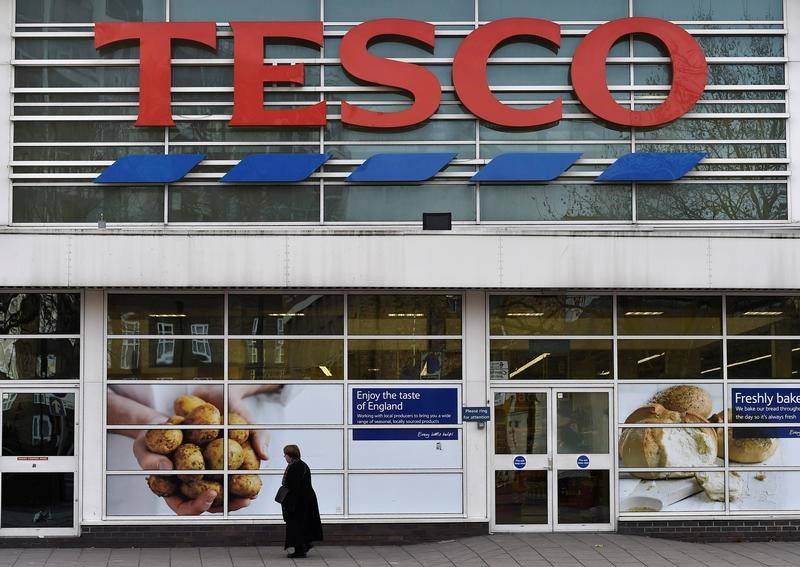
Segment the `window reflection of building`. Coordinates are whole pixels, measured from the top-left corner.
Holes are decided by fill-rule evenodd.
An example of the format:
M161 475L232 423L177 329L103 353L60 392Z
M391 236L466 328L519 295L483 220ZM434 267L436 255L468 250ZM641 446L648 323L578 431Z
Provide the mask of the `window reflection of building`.
M157 345L156 360L156 364L161 365L170 365L174 363L175 345L175 339L159 339ZM160 335L174 335L174 323L167 323L159 322L156 324L157 334Z
M139 366L140 347L138 338L129 339L125 338L122 342L120 360L120 368L127 370L138 368ZM140 331L140 321L133 319L128 319L136 315L132 313L125 313L121 315L121 330L123 335L139 335Z
M210 344L208 339L192 339L191 344L192 354L201 358L203 363L212 363L212 358L211 353ZM208 335L209 331L209 324L191 324L190 329L192 335Z

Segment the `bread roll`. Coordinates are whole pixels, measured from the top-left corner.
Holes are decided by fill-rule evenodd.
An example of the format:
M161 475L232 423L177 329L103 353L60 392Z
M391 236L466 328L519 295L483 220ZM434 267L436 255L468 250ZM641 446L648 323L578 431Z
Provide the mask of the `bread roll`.
M734 437L734 429L729 427L728 432L728 446L730 454L730 460L735 462L748 464L759 463L763 462L774 454L778 447L780 441L776 438L748 438ZM719 457L724 459L725 453L723 436L720 435L718 441L718 449L717 453ZM720 422L723 421L723 412L719 412L716 417ZM732 420L732 412L729 408L728 413L729 424ZM746 429L740 429L739 432L746 432Z
M712 413L712 403L711 398L707 391L701 387L690 385L677 385L665 389L658 392L652 396L648 403L655 403L660 404L669 410L676 411L682 413L690 412L703 418L708 418Z

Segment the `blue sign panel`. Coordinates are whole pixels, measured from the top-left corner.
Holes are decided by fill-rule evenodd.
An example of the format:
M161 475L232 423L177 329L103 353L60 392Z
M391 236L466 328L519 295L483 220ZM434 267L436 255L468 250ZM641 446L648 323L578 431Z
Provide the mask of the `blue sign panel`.
M746 428L732 428L732 437L735 439L751 439L800 438L800 428L796 427L785 427L755 428L750 427Z
M800 389L794 388L733 388L731 398L733 423L800 423Z
M458 389L453 387L429 388L352 388L352 424L401 424L424 425L457 424L459 419L458 404Z
M381 429L353 429L353 441L420 440L458 440L458 429L409 429L405 428L401 429L385 428Z
M526 461L525 457L521 456L517 456L516 458L515 456L513 463L515 468L519 469L523 469L526 465Z
M479 421L481 422L490 420L491 416L489 407L462 407L462 421Z
M577 466L580 468L586 468L589 466L590 462L588 456L584 455L580 455L577 459Z

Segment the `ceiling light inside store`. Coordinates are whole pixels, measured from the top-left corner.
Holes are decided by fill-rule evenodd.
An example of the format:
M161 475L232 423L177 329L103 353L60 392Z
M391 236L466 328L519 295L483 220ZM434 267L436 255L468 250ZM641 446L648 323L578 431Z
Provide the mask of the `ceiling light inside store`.
M271 317L302 317L306 315L303 313L268 313L267 315Z
M700 374L704 374L716 371L721 370L721 367L715 367L705 370L701 371Z
M159 318L184 318L188 316L185 314L162 313L154 313L152 314L148 314L148 317Z
M510 312L505 314L508 317L540 317L544 316L544 312Z
M637 364L642 364L660 357L665 356L666 352L662 352L662 353L657 354L646 357L641 359L637 361Z
M320 365L319 368L326 377L331 377L333 376L332 372L328 369L328 367L324 365Z
M540 362L549 356L552 353L546 352L536 357L514 371L509 374L509 378L513 378L516 375L522 372L532 366Z
M781 315L784 313L781 311L749 311L744 313L745 316L776 316Z
M602 376L606 376L610 375L610 370L604 370L600 372L599 373L598 375Z
M659 316L665 313L662 311L630 311L625 313L626 316Z
M426 315L423 313L388 313L388 317L423 317Z
M772 354L769 354L761 356L752 358L745 360L732 363L727 365L728 368L736 366L742 365L761 360L767 359L772 357Z

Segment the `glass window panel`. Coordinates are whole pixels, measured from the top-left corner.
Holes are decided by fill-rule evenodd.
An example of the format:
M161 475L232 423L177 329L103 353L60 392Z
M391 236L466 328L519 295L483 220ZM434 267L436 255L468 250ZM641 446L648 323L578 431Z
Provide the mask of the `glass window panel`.
M490 334L495 335L517 336L527 335L610 335L612 331L612 296L576 295L556 296L492 295L490 299Z
M281 0L234 0L223 3L212 0L170 0L170 20L175 21L209 21L224 22L247 21L278 21L307 20L316 21L320 19L320 0L295 0L288 2Z
M62 106L58 105L38 106L31 107L17 105L14 110L15 116L71 116L122 116L137 115L139 110L137 106L133 105L129 106L106 106L102 105L80 106ZM93 148L84 148L90 150Z
M186 335L221 335L223 331L223 295L187 294L110 294L108 298L107 331L108 335L159 335L163 334Z
M148 486L148 477L143 475L107 475L106 480L105 492L106 500L106 515L111 516L153 516L176 517L177 513L167 504L167 500L154 494ZM219 491L219 497L204 515L215 515L223 513L223 500L225 476L203 480L213 483L211 487ZM181 490L181 486L188 484L170 475L162 475L171 481L171 490L176 491L174 495L179 498L178 505L186 498ZM170 501L174 506L176 501Z
M788 213L787 186L782 183L751 184L743 183L725 184L704 183L700 184L671 184L647 185L641 184L637 186L637 217L641 220L786 220Z
M700 45L707 57L782 57L784 53L784 41L782 36L698 36L694 38ZM645 36L636 36L634 43L634 56L639 57L664 57L668 55L667 51L659 42L650 40Z
M605 392L557 392L557 441L556 450L558 454L563 454L587 453L592 454L609 453L609 394Z
M656 480L686 478L694 475L685 469L721 467L724 463L717 459L718 445L718 436L717 431L722 432L722 428L702 427L648 427L644 428L620 428L619 450L620 458L620 469L648 469L657 468L678 469L674 471L635 472L631 474L643 479Z
M542 455L548 453L548 402L546 393L502 392L495 392L494 399L495 454L535 454Z
M800 466L800 449L799 442L796 437L788 437L786 428L758 427L754 428L736 427L728 427L728 449L730 466L752 465L761 466ZM724 447L720 444L720 457L724 459Z
M559 524L575 524L610 523L610 470L571 470L558 472L558 489L557 520Z
M137 59L139 55L139 45L115 45L111 48L98 50L94 46L93 38L15 38L15 57L22 60L37 59Z
M348 343L348 378L354 380L462 380L462 340L424 339L413 340L393 339L372 340L368 339L350 339Z
M655 129L637 131L636 137L640 140L661 140L665 139L686 140L781 140L786 138L786 121L782 119L749 119L715 118L691 119L679 119Z
M14 339L0 339L0 380L80 380L80 343L78 339Z
M722 348L721 341L712 339L673 340L618 340L618 375L620 379L632 379L693 380L722 378Z
M14 223L96 223L101 220L108 222L163 222L163 189L159 187L115 187L111 188L93 187L14 187L13 192L13 208L12 217Z
M107 425L137 425L148 424L159 425L153 429L173 430L178 428L165 422L172 415L186 416L198 405L203 405L185 397L190 396L198 398L203 402L214 405L220 413L219 417L213 414L206 416L206 421L216 426L222 421L223 393L223 385L172 384L168 383L150 384L111 384L107 389ZM132 432L115 428L115 433L108 437L119 441L116 435L137 437L142 431ZM190 441L198 442L193 433L186 433ZM131 450L130 437L127 440L127 451ZM238 396L239 401L253 392ZM202 432L207 430L196 429L192 431Z
M75 394L39 392L37 393L3 392L2 425L2 457L24 456L75 456Z
M429 55L436 58L453 58L463 39L459 37L436 37L433 50L426 45L416 43L410 40L404 42L384 35L369 45L369 52L376 56L384 58L399 58L424 57ZM327 37L325 41L325 58L340 58L341 37Z
M337 0L333 2L325 2L325 21L338 21L342 22L365 21L381 18L406 18L429 21L474 21L474 3L470 0L440 0L436 2L431 2L427 0L408 0L402 3L398 3L392 0L381 0L365 3L360 0Z
M171 380L220 379L224 378L224 348L222 339L199 338L195 339L142 339L133 338L129 339L113 339L108 341L108 359L107 376L109 380ZM157 323L165 335L175 334L171 323Z
M561 36L560 45L556 46L544 40L522 37L500 45L491 54L492 59L508 57L570 57L574 55L575 50L584 38L575 36ZM624 38L614 44L609 52L609 57L629 57L629 41Z
M782 5L782 0L741 0L733 3L728 0L686 0L666 3L660 0L635 0L633 7L633 16L647 16L661 19L682 21L691 20L782 20L783 16Z
M229 344L229 378L235 380L287 380L299 379L338 380L343 378L344 357L343 352L344 346L342 340L298 339L289 340L279 339L272 340L242 339L230 339Z
M631 147L629 142L621 143L583 144L543 144L539 143L533 144L502 144L480 143L480 159L490 159L504 153L515 153L580 152L583 159L589 159L618 158L625 154L630 153ZM482 188L482 198L485 191L492 189L492 185L484 184ZM602 185L605 189L613 192L614 185ZM585 185L578 185L572 190L576 191ZM525 186L514 186L519 189ZM561 186L566 189L566 186Z
M800 335L800 297L792 296L727 296L727 333L731 335Z
M728 378L737 379L800 379L800 340L728 340Z
M164 21L166 16L165 6L166 0L88 0L80 2L64 2L64 0L19 0L16 4L16 23L92 23L96 21Z
M420 141L424 142L437 141L455 142L460 141L469 141L475 139L475 126L473 120L429 120L421 125L405 129L392 133L391 140L396 142L405 141ZM385 131L367 131L343 125L341 121L329 120L326 127L325 136L326 141L365 141L382 142L386 141L387 136Z
M117 67L105 66L101 67L75 66L65 67L50 66L46 67L15 67L15 88L46 88L135 87L139 82L139 72L138 67Z
M720 495L719 486L724 482L721 472L711 472L697 473L691 471L670 471L671 478L654 478L655 474L634 475L626 473L619 474L620 511L628 515L637 513L650 514L661 512L724 512L724 493ZM711 479L713 489L709 490L717 500L711 500L695 479L696 474L701 474Z
M784 66L763 64L751 65L737 63L735 64L709 64L708 69L708 85L781 85L785 83ZM652 65L636 64L634 67L635 85L665 85L671 83L671 67L667 65Z
M228 332L233 335L343 335L343 295L302 294L268 294L261 295L249 294L247 295L230 295L228 311L229 323Z
M533 339L529 340L490 340L491 379L526 380L591 379L612 379L613 353L611 340L559 339Z
M704 419L715 420L714 414L721 411L724 406L723 399L723 389L721 384L705 384L701 386L685 383L627 382L620 384L618 392L618 417L620 423L635 423L654 416L650 411L642 412L642 408L658 403L668 410L682 413L689 412Z
M475 187L466 185L425 184L427 185L397 186L343 186L329 185L325 187L325 221L334 222L387 221L406 221L421 222L423 212L451 212L453 221L474 221L476 216L475 203Z
M268 425L311 425L315 424L342 425L344 415L343 384L339 383L307 382L302 384L262 384L258 385L237 383L229 386L229 401L242 400L242 406L247 407L250 423ZM279 456L280 447L271 449L270 455Z
M26 472L20 473L4 472L1 477L2 481L0 497L2 504L2 515L0 515L0 528L27 528L31 529L50 528L68 528L74 525L75 482L74 473L62 473L56 472L38 473Z
M603 22L628 16L628 0L606 0L602 2L556 3L546 0L497 0L490 2L485 1L480 3L479 14L479 20L493 20L512 17L529 17L557 21L598 21Z
M268 186L238 187L234 186L214 187L177 187L169 189L169 222L319 222L319 188L311 186L278 187Z
M310 467L313 471L313 484L318 500L319 511L323 515L343 515L344 488L344 477L340 474L328 474L315 472L320 468L328 468L313 465L313 461L308 461ZM230 504L229 512L233 518L268 515L280 517L282 511L279 503L275 502L271 496L276 493L281 483L282 474L272 474L270 475L260 475L261 485L260 496L249 500L246 506L238 507L241 503ZM306 461L306 446L298 443L303 449L303 460ZM284 464L285 469L285 462L281 457L280 461ZM294 431L302 433L299 429Z
M462 313L462 301L459 295L365 295L355 294L348 296L348 334L353 335L460 335L462 331L461 321Z
M448 144L427 145L422 143L408 144L365 144L353 145L326 143L325 151L331 154L332 159L366 159L378 153L428 153L451 152L457 153L459 159L474 159L476 150L474 142L468 145ZM352 171L351 166L347 166L347 171ZM449 166L447 171L452 171L453 166ZM309 149L316 152L318 147Z
M14 142L89 142L93 143L112 142L150 142L163 143L164 134L162 128L147 128L135 127L133 120L129 121L80 121L46 122L42 121L24 122L15 122L14 129Z
M253 154L270 153L286 153L288 148L285 146L243 145L178 145L172 144L170 147L170 154L181 153L201 153L205 155L205 160L240 160ZM291 153L295 154L306 153L319 153L319 143L307 146L299 144L291 146Z
M287 128L283 127L269 128L230 128L227 121L187 121L177 122L175 127L170 128L170 142L239 142L261 144L268 144L274 142L319 142L319 128Z
M730 506L732 511L770 513L776 511L793 511L800 510L800 492L796 488L800 482L800 471L771 471L767 472L755 471L739 471L742 482L741 496L731 501Z
M717 296L619 296L618 334L625 335L721 335L721 298Z
M496 470L495 475L495 523L499 525L548 524L548 504L549 500L548 471L540 470L521 471L511 470Z
M628 186L573 184L497 186L484 184L480 190L481 221L586 221L609 220L630 220L632 216L631 188Z
M76 293L0 293L0 335L33 334L76 334L80 332L80 295Z
M526 140L539 141L562 140L566 141L597 140L621 141L630 139L630 129L618 127L595 119L562 119L555 126L547 125L537 129L528 129L524 131L514 130L506 130L495 126L482 124L480 128L480 140L485 141L507 140L519 143ZM663 135L658 137L663 140Z
M750 158L777 159L786 157L786 145L765 143L755 144L666 144L637 142L636 149L642 152L692 152L705 151L708 158ZM648 186L657 189L663 186Z

